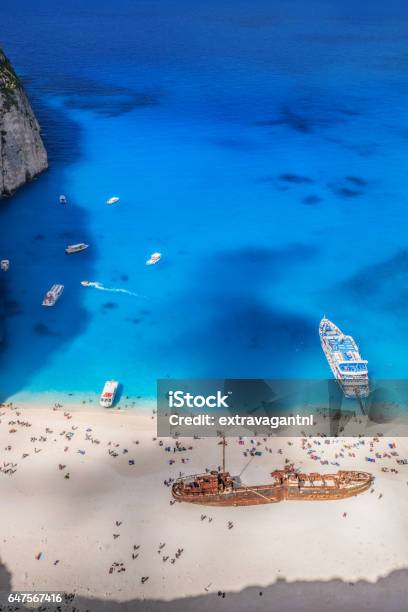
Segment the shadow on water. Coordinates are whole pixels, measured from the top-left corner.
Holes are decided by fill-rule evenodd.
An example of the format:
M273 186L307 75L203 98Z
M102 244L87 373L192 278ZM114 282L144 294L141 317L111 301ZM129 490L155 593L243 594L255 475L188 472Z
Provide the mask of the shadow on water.
M365 307L372 310L388 311L399 317L399 321L403 322L408 294L407 286L408 276L408 251L400 250L390 257L378 262L367 266L351 276L335 288L339 291L346 292L350 299L357 301L364 299Z
M396 428L399 422L406 420L406 409L408 398L408 381L403 379L395 380L390 379L388 380L376 380L372 381L371 386L372 390L367 401L367 413L371 421L380 424L388 424L397 421Z
M151 107L160 104L163 93L159 91L135 90L131 88L101 81L76 74L65 74L63 76L54 74L52 79L43 78L41 88L44 93L51 94L57 89L60 95L64 97L64 104L66 108L85 110L90 110L97 114L107 117L116 117L129 112L138 108Z
M113 408L117 407L120 403L121 400L124 396L124 389L123 384L119 383L113 404Z
M2 278L2 296L3 341L0 346L0 401L5 401L10 395L24 390L34 375L52 360L53 356L69 344L72 339L82 333L88 322L88 315L82 304L80 279L92 276L94 256L92 248L75 256L66 257L64 249L71 240L92 244L88 231L88 216L86 210L70 198L65 172L69 165L78 161L81 155L81 138L80 127L58 108L50 108L36 98L33 107L43 129L43 136L48 153L50 169L22 188L13 197L0 201L0 224L2 229L1 252L11 260L10 270ZM55 283L62 283L65 287L63 295L53 309L41 307L43 295ZM66 193L69 202L65 207L58 203L60 193Z
M302 351L313 345L316 335L315 322L284 308L282 296L273 294L274 284L316 256L317 250L313 245L293 244L283 248L264 248L252 247L215 253L196 274L201 283L194 288L194 299L203 314L190 328L187 319L177 339L178 355L185 355L188 360L183 366L191 375L196 372L199 377L228 378L270 377L272 372L279 377L279 367L283 375L288 376L291 363L296 374L295 361ZM191 300L191 295L179 293L174 302L166 304L168 311L181 311Z

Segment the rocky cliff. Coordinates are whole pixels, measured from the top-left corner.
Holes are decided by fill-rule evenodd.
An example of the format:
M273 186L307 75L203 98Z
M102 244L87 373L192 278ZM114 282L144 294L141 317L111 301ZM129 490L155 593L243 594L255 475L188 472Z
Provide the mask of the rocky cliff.
M40 129L23 88L8 59L0 48L0 197L8 195L48 167L47 154L40 135Z

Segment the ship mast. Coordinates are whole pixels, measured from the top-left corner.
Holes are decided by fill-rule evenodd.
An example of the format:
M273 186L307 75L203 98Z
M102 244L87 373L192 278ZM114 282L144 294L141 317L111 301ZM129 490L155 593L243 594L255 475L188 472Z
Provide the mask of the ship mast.
M225 439L225 435L222 436L222 441L218 443L220 444L218 445L222 445L222 472L225 473L225 448L227 444L226 440Z

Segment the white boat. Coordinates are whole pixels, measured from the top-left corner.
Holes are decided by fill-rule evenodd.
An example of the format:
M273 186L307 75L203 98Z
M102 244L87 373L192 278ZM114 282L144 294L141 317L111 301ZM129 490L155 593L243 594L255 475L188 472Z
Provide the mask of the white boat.
M322 348L333 374L347 398L364 398L369 396L368 362L361 357L358 347L353 337L345 335L336 325L325 317L320 321L319 331L320 339Z
M114 401L117 390L119 385L118 381L113 380L109 380L105 382L105 384L102 393L100 397L100 406L107 408L111 407Z
M0 261L0 269L3 271L8 271L10 266L10 261L6 259Z
M63 292L64 288L64 285L60 284L54 284L51 288L45 295L43 300L42 305L45 306L49 307L54 305L59 298Z
M91 286L91 282L86 280L82 281L81 280L81 285L86 287Z
M83 251L89 247L89 245L84 243L77 243L79 244L70 245L65 249L65 253L68 254L72 254Z
M67 203L67 199L65 195L61 195L60 194L59 199L60 204L65 204Z
M154 252L146 262L146 265L153 265L159 262L162 257L162 254L158 252Z
M120 198L115 196L110 198L106 201L106 204L111 205L112 205L118 202Z

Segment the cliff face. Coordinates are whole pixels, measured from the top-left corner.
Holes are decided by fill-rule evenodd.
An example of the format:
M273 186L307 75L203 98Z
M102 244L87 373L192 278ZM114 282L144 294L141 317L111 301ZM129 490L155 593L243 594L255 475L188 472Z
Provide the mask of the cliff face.
M8 195L48 167L47 154L40 135L40 128L31 108L26 95L8 59L0 48L0 197Z

